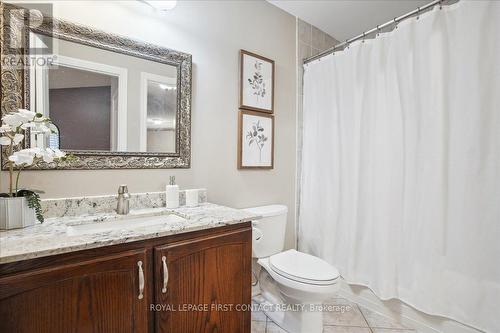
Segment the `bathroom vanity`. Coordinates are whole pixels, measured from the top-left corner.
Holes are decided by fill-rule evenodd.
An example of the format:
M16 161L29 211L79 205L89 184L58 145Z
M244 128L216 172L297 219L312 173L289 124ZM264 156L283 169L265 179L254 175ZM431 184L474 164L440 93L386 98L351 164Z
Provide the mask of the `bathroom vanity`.
M174 333L193 332L250 332L250 312L248 306L251 302L251 220L258 217L247 212L206 203L199 207L168 210L164 208L146 209L133 212L131 217L122 218L112 214L102 214L93 216L49 219L46 223L27 229L0 232L0 332L28 332L170 332ZM124 222L123 227L109 229L108 225L119 225ZM130 225L129 220L138 223L136 228Z
M259 216L251 213L207 203L195 208L166 209L165 193L130 196L131 213L124 217L116 215L117 196L47 200L43 202L45 223L24 229L0 232L0 332L30 333L39 332L57 333L80 332L126 333L157 332L186 333L210 332L227 333L250 332L251 274L251 221ZM49 163L39 160L24 169L47 170L148 169L191 168L191 108L192 58L190 54L69 22L0 2L1 53L11 60L37 57L35 63L18 66L13 60L1 66L2 87L0 115L16 112L20 108L29 108L53 120L50 133L34 128L28 129L21 148L42 148L61 149L71 154L73 158ZM6 159L2 159L0 168L8 170ZM23 45L16 48L7 47L11 45ZM5 144L0 150L7 153Z

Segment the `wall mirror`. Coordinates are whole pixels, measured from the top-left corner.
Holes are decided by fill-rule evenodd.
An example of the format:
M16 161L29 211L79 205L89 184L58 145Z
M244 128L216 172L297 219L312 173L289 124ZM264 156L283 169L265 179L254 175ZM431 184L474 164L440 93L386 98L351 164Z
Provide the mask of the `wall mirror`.
M20 12L23 24L13 24L12 12L7 20L4 9L2 26L4 41L23 45L14 56L24 56L30 66L2 66L2 101L2 113L8 113L20 107L29 109L50 117L54 124L51 134L30 132L24 147L50 147L70 152L76 157L70 161L35 164L32 169L94 169L117 168L185 168L190 166L191 55L48 17L33 18L30 12ZM6 89L5 79L11 80ZM4 42L2 52L3 56L5 47Z

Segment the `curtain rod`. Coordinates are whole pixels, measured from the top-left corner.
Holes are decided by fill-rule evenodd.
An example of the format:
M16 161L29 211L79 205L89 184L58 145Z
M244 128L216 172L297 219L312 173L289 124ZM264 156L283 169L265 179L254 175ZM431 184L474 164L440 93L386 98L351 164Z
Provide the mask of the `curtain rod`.
M421 12L431 8L439 4L441 5L445 0L435 0L404 15L394 18L394 19L376 27L370 30L366 31L359 35L336 45L316 55L304 59L303 64L306 64L315 60L326 56L336 51L337 50L349 45L353 42L363 38L386 27L391 25L396 24L416 14L420 14Z

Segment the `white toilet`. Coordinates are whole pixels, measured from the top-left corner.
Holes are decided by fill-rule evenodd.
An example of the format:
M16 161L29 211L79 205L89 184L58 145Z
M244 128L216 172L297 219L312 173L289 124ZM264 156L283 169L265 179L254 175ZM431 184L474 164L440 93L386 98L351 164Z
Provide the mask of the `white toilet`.
M259 277L259 282L261 293L265 301L262 308L268 317L282 328L291 333L321 333L323 329L323 315L321 311L321 305L338 291L340 282L340 275L337 269L320 258L293 250L283 251L287 212L287 207L282 205L271 205L244 209L263 217L262 219L253 221L253 257L258 258L258 263L262 268Z

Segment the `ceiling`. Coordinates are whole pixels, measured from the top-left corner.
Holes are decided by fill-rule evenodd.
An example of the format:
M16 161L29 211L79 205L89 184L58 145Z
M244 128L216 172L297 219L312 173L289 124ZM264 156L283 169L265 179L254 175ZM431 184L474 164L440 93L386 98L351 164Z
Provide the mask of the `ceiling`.
M297 17L315 26L340 41L348 39L358 35L390 20L413 10L427 3L431 2L431 0L267 0L271 3Z

